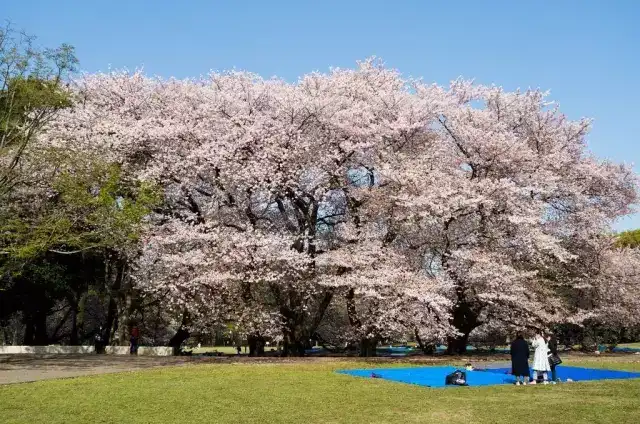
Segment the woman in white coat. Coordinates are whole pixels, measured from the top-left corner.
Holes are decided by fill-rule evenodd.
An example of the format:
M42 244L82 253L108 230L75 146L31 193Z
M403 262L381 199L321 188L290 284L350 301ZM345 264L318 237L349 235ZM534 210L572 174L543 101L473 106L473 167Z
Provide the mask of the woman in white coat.
M551 370L548 357L549 349L547 342L543 335L538 334L532 343L532 347L535 349L534 353L534 357L533 364L532 368L534 372L534 382L536 381L538 376L542 373L544 384L548 384L548 374Z

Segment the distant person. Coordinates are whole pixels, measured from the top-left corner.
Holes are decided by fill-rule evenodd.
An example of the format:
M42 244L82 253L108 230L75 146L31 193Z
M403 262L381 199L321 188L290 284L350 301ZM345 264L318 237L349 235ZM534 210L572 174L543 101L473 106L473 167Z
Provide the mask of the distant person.
M139 337L139 331L137 327L133 327L131 331L130 344L130 354L132 355L136 355L138 351Z
M535 349L534 353L533 370L536 383L541 378L544 384L548 384L548 372L551 371L548 354L549 352L547 341L542 334L538 334L532 344L533 348Z
M103 330L102 326L100 326L98 331L95 336L94 339L95 350L96 354L102 354L104 350Z
M558 343L557 338L555 334L551 334L550 338L548 343L549 353L548 357L552 375L551 379L554 383L558 381L557 375L556 368L561 362L558 352Z
M515 340L511 343L510 350L512 365L512 373L516 379L516 385L526 385L529 379L529 365L528 361L530 356L530 351L529 346L522 333L518 333Z
M239 345L237 345L236 350L237 350L237 354L240 355L241 355L242 349L243 348Z

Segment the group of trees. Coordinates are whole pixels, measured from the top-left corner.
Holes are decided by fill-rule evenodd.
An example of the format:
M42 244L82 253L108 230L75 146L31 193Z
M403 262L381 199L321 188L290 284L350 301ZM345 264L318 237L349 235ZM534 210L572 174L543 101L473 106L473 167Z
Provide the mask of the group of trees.
M76 104L77 100L69 79L77 64L73 48L64 45L56 49L38 49L31 38L8 25L0 29L0 326L2 343L45 344L59 342L74 344L90 341L102 325L112 337L125 337L124 327L118 335L116 300L127 280L124 268L136 250L143 219L160 201L162 192L153 185L128 178L117 163L105 161L93 152L79 152L37 141L43 130L63 110Z
M63 328L66 343L82 342L102 325L112 344L122 342L130 325L144 323L149 341L180 346L190 335L211 333L228 325L248 340L252 353L260 353L266 339L282 342L283 354L302 355L312 339L331 347L358 346L362 355L374 354L378 342L411 338L425 348L445 341L451 353L464 352L471 334L503 334L516 330L604 328L632 331L640 321L639 253L634 243L617 241L611 231L612 222L630 213L637 200L637 178L630 168L594 158L586 149L589 120L570 121L540 91L510 92L457 79L448 88L407 79L372 58L356 68L304 75L295 84L243 72L214 73L198 80L152 79L137 71L83 75L64 85L63 73L74 69L73 51L66 46L43 58L56 65L57 73L6 76L2 96L3 127L16 129L15 141L3 142L2 162L11 183L3 183L0 246L2 325L19 315L26 342L53 341ZM87 327L86 310L95 311ZM6 106L9 97L20 109Z

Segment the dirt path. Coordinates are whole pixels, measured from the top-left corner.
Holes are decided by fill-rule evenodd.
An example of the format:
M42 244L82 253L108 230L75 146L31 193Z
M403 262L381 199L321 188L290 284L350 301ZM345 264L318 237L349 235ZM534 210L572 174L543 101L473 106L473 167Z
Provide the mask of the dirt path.
M251 363L258 362L271 362L284 363L296 361L312 361L359 360L363 358L323 358L319 357L303 358L280 358L276 357L250 358L245 356L207 357L197 356L169 357L102 355L95 355L79 354L77 355L0 355L0 385L6 384L30 382L49 379L64 378L130 371L167 366L177 366L192 363L218 363L241 362ZM398 358L372 358L371 362L398 362ZM422 358L421 362L440 362L435 358ZM414 362L408 358L403 361Z
M0 385L5 384L29 382L41 380L120 372L164 366L171 366L180 365L194 361L186 357L151 357L92 355L0 355Z

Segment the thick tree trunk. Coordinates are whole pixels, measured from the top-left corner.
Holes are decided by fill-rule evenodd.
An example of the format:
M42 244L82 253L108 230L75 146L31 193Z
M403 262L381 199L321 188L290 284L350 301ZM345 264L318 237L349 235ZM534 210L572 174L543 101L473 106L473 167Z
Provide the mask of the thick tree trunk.
M282 328L283 338L283 348L281 356L306 356L306 350L311 349L311 339L316 332L333 297L334 293L334 289L328 289L325 292L313 315L307 316L305 312L300 313L293 311L286 305L281 306L280 311L282 316L285 317L285 322ZM294 296L290 294L291 304L299 304L295 300Z
M285 357L289 356L298 357L303 357L306 355L306 351L312 348L310 338L305 335L299 336L292 330L285 330L284 333L281 356Z
M447 354L452 355L460 355L466 353L469 336L469 334L467 333L457 337L449 337L448 340L447 350Z
M47 333L47 316L46 312L39 310L36 314L34 318L35 330L34 336L34 340L33 344L38 346L42 346L47 345L49 341Z
M425 343L421 338L417 329L414 329L415 338L419 348L421 349L424 354L428 354L431 355L435 353L436 351L436 346L432 343Z
M359 357L377 357L377 346L378 342L377 338L364 338L360 340L359 349Z
M448 339L447 354L465 354L467 349L467 345L470 333L481 324L478 320L478 312L473 309L469 303L465 301L464 295L462 289L458 289L458 301L452 313L451 323L458 331L462 335L455 337L449 337Z
M265 341L263 337L256 335L248 335L247 340L249 347L249 356L253 357L260 356L264 356L265 352L264 347L265 349Z
M177 356L180 352L181 347L183 342L187 340L190 336L190 332L186 328L189 322L189 316L188 312L184 311L182 317L181 324L175 335L169 340L168 346L173 348L173 354Z

